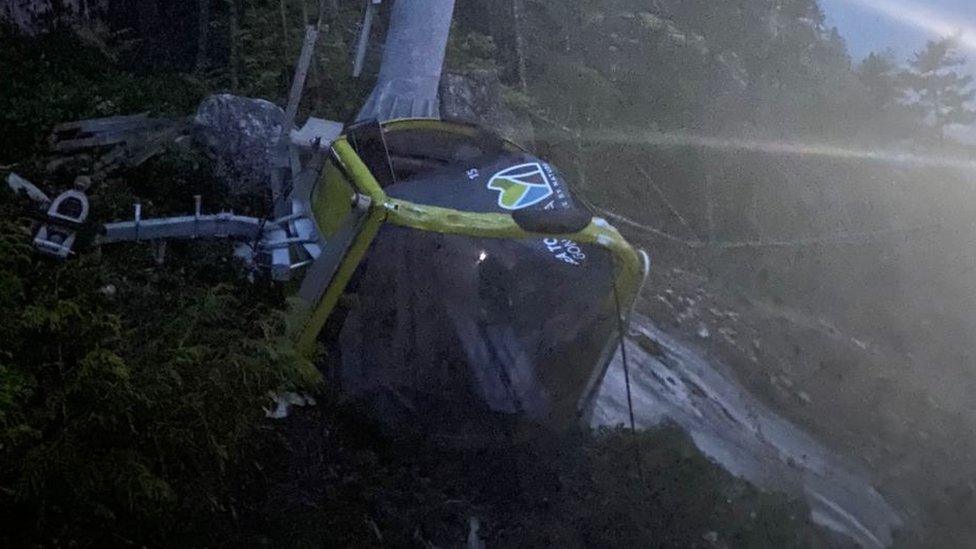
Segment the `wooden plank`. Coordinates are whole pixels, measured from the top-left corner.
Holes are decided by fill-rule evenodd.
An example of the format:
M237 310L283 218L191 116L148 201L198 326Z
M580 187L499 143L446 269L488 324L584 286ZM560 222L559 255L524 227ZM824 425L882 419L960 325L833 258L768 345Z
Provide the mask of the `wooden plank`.
M287 138L294 126L295 120L300 103L319 32L316 27L310 25L306 27L303 47L297 65L289 95L289 99L286 110L283 127L283 140Z
M184 131L184 126L180 124L159 131L147 137L144 143L138 146L130 147L131 153L129 157L125 160L125 164L129 167L136 167L142 164L150 158L162 152L168 142L172 141Z
M152 132L167 131L174 127L183 128L183 121L174 122L170 119L150 119L143 121L139 126L106 128L96 132L78 132L72 135L54 136L52 149L58 152L69 152L84 149L124 144L131 144L150 139Z
M92 137L59 141L53 144L53 149L58 152L69 152L84 149L121 144L126 142L126 140L132 137L124 134L109 134Z
M80 123L80 131L93 133L112 130L114 131L152 125L158 121L158 119L148 119L149 112L145 112L134 115L112 117L86 120Z
M59 124L54 127L53 133L63 133L73 131L88 133L92 133L109 129L116 129L134 127L145 124L148 119L149 111L131 115L117 116L80 120Z

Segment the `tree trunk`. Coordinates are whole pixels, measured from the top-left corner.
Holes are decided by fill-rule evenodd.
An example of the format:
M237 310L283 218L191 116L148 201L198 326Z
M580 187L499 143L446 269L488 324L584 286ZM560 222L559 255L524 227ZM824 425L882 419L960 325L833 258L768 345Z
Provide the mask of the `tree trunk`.
M323 105L322 89L324 88L322 71L319 62L319 58L313 50L313 54L310 69L310 75L312 91L311 96L311 103L315 110L319 110ZM325 0L319 0L316 25L319 35L329 32L330 26L325 22L333 18L329 3ZM335 4L334 0L331 4Z
M208 47L210 19L210 6L211 0L199 0L197 54L195 66L195 70L199 73L204 71L208 62Z
M158 66L162 50L160 46L160 33L154 30L158 27L160 19L159 5L156 0L139 0L136 4L138 23L137 35L143 38L138 49L145 65L154 68Z
M228 0L229 6L230 30L230 46L229 63L231 86L231 90L235 92L239 89L239 44L240 12L237 0Z
M287 13L287 0L279 0L279 6L282 30L282 37L281 42L282 46L283 62L287 65L290 60L290 50L289 45L290 37Z
M525 53L524 27L524 11L523 0L514 0L512 5L516 43L516 52L519 83L522 93L527 90L527 73Z

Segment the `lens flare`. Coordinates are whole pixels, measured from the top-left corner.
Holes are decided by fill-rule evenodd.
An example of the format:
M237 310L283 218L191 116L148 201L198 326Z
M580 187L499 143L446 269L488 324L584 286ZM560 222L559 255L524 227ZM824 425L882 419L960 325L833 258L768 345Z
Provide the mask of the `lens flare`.
M853 4L857 4L881 13L892 19L942 37L948 37L953 36L957 38L961 47L976 53L976 24L967 24L961 21L933 11L917 4L898 0L848 0Z

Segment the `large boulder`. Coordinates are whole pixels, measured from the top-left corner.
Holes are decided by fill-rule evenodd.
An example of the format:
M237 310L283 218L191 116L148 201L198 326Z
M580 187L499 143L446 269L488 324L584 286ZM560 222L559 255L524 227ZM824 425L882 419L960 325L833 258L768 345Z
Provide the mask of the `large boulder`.
M193 122L193 135L196 142L206 149L213 159L217 178L224 183L232 194L242 194L263 191L268 182L273 164L275 149L281 134L284 115L282 108L266 100L242 97L226 94L208 96L199 106Z
M524 145L531 145L534 139L534 134L531 124L515 115L504 103L501 84L496 71L486 70L473 70L464 72L448 72L443 75L440 87L440 109L442 118L475 123L492 130L504 137Z

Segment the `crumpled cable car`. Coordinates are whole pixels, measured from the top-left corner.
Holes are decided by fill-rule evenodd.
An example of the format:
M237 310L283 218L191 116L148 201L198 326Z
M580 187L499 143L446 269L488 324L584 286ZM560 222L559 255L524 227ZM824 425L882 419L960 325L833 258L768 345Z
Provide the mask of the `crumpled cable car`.
M328 244L308 272L299 293L302 302L300 347L310 349L326 322L333 323L338 357L334 378L348 395L369 399L387 419L424 420L440 427L449 422L473 422L499 415L524 417L547 424L571 423L596 388L619 340L615 334L647 271L646 255L636 252L607 221L593 215L575 196L556 168L512 143L473 125L426 119L357 124L332 143L331 154L309 198L316 229Z

